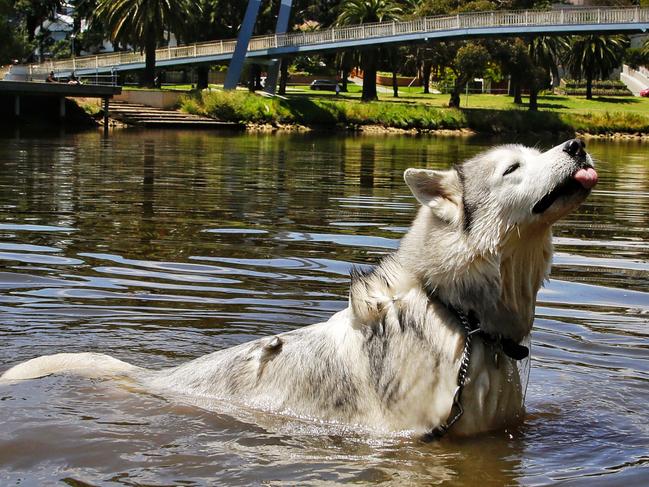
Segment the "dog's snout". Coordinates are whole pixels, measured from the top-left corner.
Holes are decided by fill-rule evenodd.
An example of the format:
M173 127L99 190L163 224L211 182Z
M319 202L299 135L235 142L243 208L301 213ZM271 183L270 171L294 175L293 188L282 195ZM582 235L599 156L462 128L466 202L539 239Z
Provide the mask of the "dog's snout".
M580 139L571 139L564 144L563 151L567 153L573 157L583 157L586 155L585 146L585 142Z

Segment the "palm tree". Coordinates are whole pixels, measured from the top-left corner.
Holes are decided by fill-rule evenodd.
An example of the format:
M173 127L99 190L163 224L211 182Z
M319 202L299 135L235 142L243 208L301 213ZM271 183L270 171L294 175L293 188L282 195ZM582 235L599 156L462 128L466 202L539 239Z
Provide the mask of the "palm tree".
M553 88L559 85L559 73L558 66L561 59L565 57L570 48L570 43L568 39L564 37L548 36L540 36L530 39L528 46L528 53L534 64L550 71L552 75Z
M365 23L387 21L398 19L402 11L399 5L392 0L344 0L340 7L339 14L336 21L336 25L341 26ZM361 67L364 73L363 81L362 100L366 101L377 100L376 82L377 65L379 50L376 48L368 48L361 53Z
M604 36L592 35L574 37L570 49L565 59L565 62L572 76L578 79L586 78L586 99L592 99L592 83L594 79L599 77L604 78L608 76L612 70L621 65L625 51L629 44L628 38L622 35Z
M110 32L111 40L132 45L145 53L145 66L143 80L143 86L154 87L155 69L155 51L159 41L163 40L163 34L167 30L179 35L189 23L187 19L196 16L200 11L199 5L191 0L98 0L93 19L103 22Z

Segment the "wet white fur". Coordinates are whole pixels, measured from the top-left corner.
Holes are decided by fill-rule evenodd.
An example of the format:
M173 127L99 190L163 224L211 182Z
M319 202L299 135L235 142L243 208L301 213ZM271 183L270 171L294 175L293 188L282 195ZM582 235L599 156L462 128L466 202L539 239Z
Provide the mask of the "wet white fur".
M423 434L447 419L451 406L464 337L456 318L442 302L476 312L485 330L519 341L528 338L533 323L536 294L548 274L551 261L551 224L580 204L588 192L558 199L543 215L532 214L532 206L575 171L575 162L558 147L544 153L517 145L498 147L464 163L460 170L439 171L408 169L405 180L422 206L396 254L384 260L373 274L356 277L352 283L349 306L323 323L216 352L171 369L151 372L98 353L60 354L33 359L9 369L0 378L0 383L64 372L87 376L130 376L149 389L204 398L224 399L275 412L347 423L382 431L410 430ZM451 432L455 434L474 434L516 421L523 409L524 387L515 362L497 349L475 338L469 380L463 396L464 416ZM516 161L521 167L507 176L502 175ZM471 225L467 227L466 203L471 209Z

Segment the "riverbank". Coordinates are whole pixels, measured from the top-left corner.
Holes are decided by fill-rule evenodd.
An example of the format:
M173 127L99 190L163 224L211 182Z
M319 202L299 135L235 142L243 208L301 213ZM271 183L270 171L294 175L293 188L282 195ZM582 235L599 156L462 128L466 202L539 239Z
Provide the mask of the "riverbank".
M649 100L631 97L603 98L588 101L583 98L552 95L540 97L539 102L540 111L530 112L526 107L513 104L510 97L502 95L470 95L468 108L452 109L446 107L448 95L426 95L406 92L398 99L384 97L377 102L361 103L356 94L334 95L296 91L283 98L269 98L245 92L204 91L185 96L181 101L181 109L189 113L205 115L226 121L244 122L250 126L280 129L295 127L338 129L357 131L380 131L406 133L449 132L495 134L538 133L561 134L585 134L602 137L649 138Z

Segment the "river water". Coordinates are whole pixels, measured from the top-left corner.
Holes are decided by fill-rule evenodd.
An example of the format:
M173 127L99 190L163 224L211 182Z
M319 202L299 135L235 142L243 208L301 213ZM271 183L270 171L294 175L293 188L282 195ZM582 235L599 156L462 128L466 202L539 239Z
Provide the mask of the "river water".
M321 321L346 305L350 265L374 263L394 249L417 211L402 178L403 169L414 165L442 169L500 141L477 139L301 135L239 135L198 132L145 132L124 130L105 139L93 132L74 135L0 135L0 370L33 356L64 351L102 351L144 367L168 367L225 347ZM323 483L378 483L401 485L649 485L649 148L645 143L592 142L588 148L597 161L601 182L584 206L556 226L553 279L540 294L536 317L526 419L520 427L470 439L423 443L414 438L381 437L214 404L197 404L182 398L164 398L115 382L56 376L0 388L0 485L319 485ZM527 141L547 148L560 141Z

